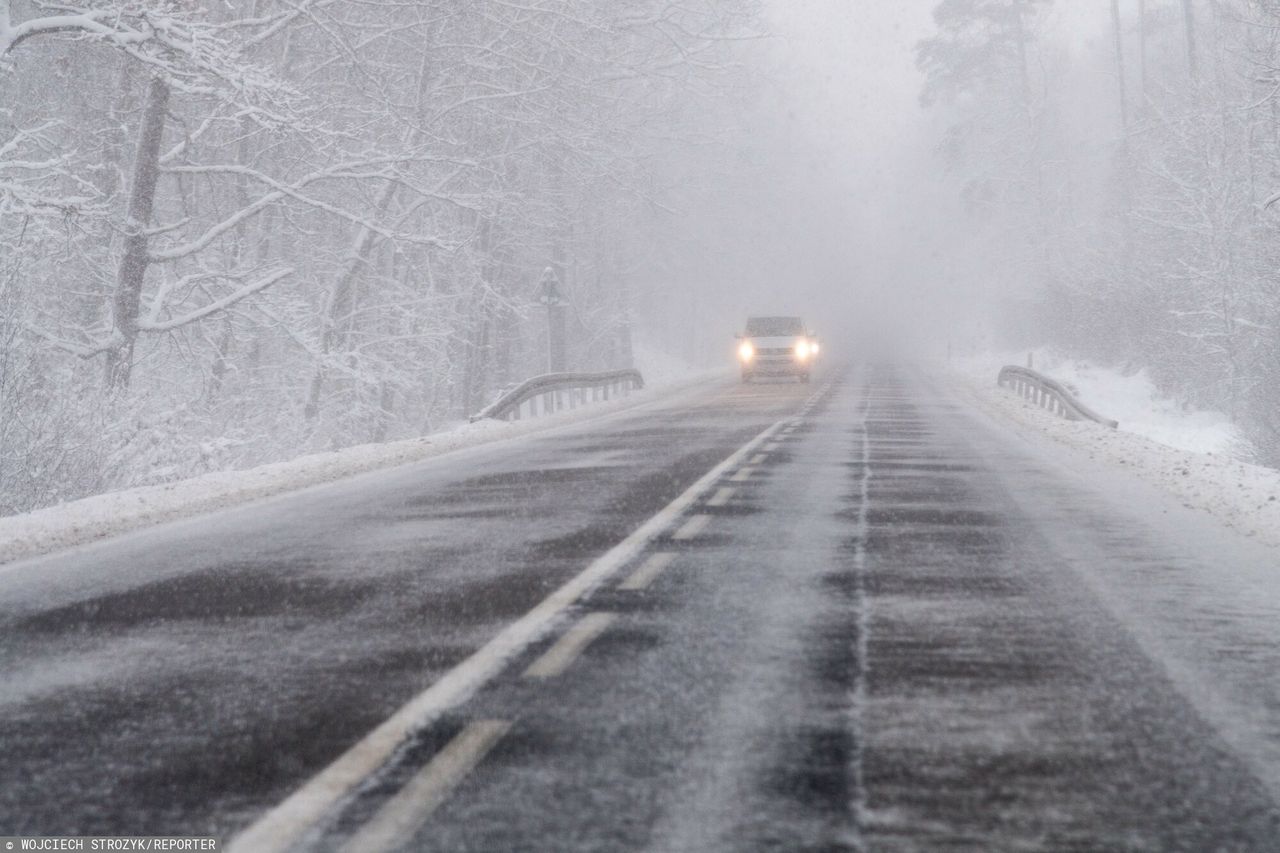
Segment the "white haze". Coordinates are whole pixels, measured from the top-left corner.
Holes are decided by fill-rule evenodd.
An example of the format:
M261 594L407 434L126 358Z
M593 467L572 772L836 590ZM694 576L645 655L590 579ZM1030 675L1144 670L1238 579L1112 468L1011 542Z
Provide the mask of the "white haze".
M915 43L929 31L931 2L917 0L893 5L822 0L774 1L764 18L770 37L750 49L760 66L754 79L759 87L741 100L741 108L723 115L729 149L717 149L732 159L699 203L681 211L681 229L694 236L678 264L692 292L693 314L716 333L708 342L693 323L681 327L678 337L694 341L692 351L703 364L732 352L730 335L748 314L801 313L829 345L850 354L889 347L909 352L932 348L940 334L937 321L969 303L948 260L946 218L955 215L955 190L944 177L930 134L932 120L919 105L921 79L915 68Z

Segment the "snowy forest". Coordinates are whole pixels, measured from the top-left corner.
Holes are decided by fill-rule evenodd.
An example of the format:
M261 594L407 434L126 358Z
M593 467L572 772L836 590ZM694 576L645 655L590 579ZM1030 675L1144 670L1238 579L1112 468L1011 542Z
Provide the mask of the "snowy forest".
M995 348L1053 347L1124 370L1146 369L1164 392L1187 406L1229 413L1265 464L1280 465L1280 6L1273 0L916 0L871 9L837 0L414 0L231 0L205 5L185 0L0 0L0 516L107 491L362 444L420 436L475 413L506 387L546 370L547 326L539 288L549 269L569 304L568 367L592 371L632 365L641 342L686 367L733 366L729 334L747 310L805 311L837 345L836 317L914 356L938 357L950 339ZM804 37L820 37L848 74L806 74Z
M687 184L663 168L683 150L714 146L719 111L743 86L733 47L755 34L750 0L638 0L634 2L465 0L238 0L206 5L178 0L2 1L0 21L0 516L115 488L271 461L313 451L424 434L440 423L476 412L497 389L545 370L546 329L537 286L549 267L570 301L570 367L595 370L630 364L631 280L640 268L659 269L671 196Z
M1088 3L1041 0L943 0L934 10L935 32L918 45L918 64L925 77L922 101L940 118L939 148L964 197L962 229L973 241L968 269L1003 297L1002 333L1029 346L1049 341L1068 351L1127 369L1146 368L1164 391L1189 406L1224 411L1237 421L1265 464L1280 465L1280 2L1269 0L1098 0Z

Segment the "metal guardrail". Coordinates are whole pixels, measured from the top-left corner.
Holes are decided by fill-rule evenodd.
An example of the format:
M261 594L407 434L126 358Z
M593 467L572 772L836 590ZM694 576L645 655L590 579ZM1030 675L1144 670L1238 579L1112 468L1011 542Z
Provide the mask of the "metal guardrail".
M600 400L609 400L611 395L627 395L631 390L644 388L644 380L639 371L634 368L594 373L559 373L536 376L505 392L495 401L469 419L473 422L488 418L506 420L520 420L526 408L529 418L539 415L539 400L542 414L548 414Z
M1015 392L1044 408L1071 420L1089 420L1113 428L1118 428L1118 421L1102 417L1077 399L1060 383L1031 369L1017 366L1005 366L1000 370L997 381L999 386L1012 388Z

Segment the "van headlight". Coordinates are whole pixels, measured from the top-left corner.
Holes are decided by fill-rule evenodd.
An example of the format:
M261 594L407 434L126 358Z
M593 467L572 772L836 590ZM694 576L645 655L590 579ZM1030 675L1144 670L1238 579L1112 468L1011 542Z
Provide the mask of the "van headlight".
M806 360L811 355L811 347L809 342L802 340L797 343L794 350L797 358L802 361Z
M741 360L744 362L750 361L754 356L755 352L753 345L748 341L743 341L738 348L738 354Z

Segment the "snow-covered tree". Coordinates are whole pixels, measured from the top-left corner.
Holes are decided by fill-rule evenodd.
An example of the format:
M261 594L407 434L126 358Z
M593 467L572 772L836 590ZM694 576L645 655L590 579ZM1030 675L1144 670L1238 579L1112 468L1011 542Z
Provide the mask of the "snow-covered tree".
M713 101L736 71L732 56L755 13L751 0L647 0L626 4L557 0L518 5L494 0L340 3L317 0L233 0L217 5L161 0L48 3L4 0L0 14L0 313L2 450L25 469L59 473L2 485L9 510L120 485L272 459L306 450L411 435L478 408L497 388L538 371L544 330L534 288L543 268L555 265L575 307L571 358L585 369L625 359L628 307L624 279L637 240L666 209L653 166L705 121L698 104ZM73 465L45 465L61 445L86 449Z

